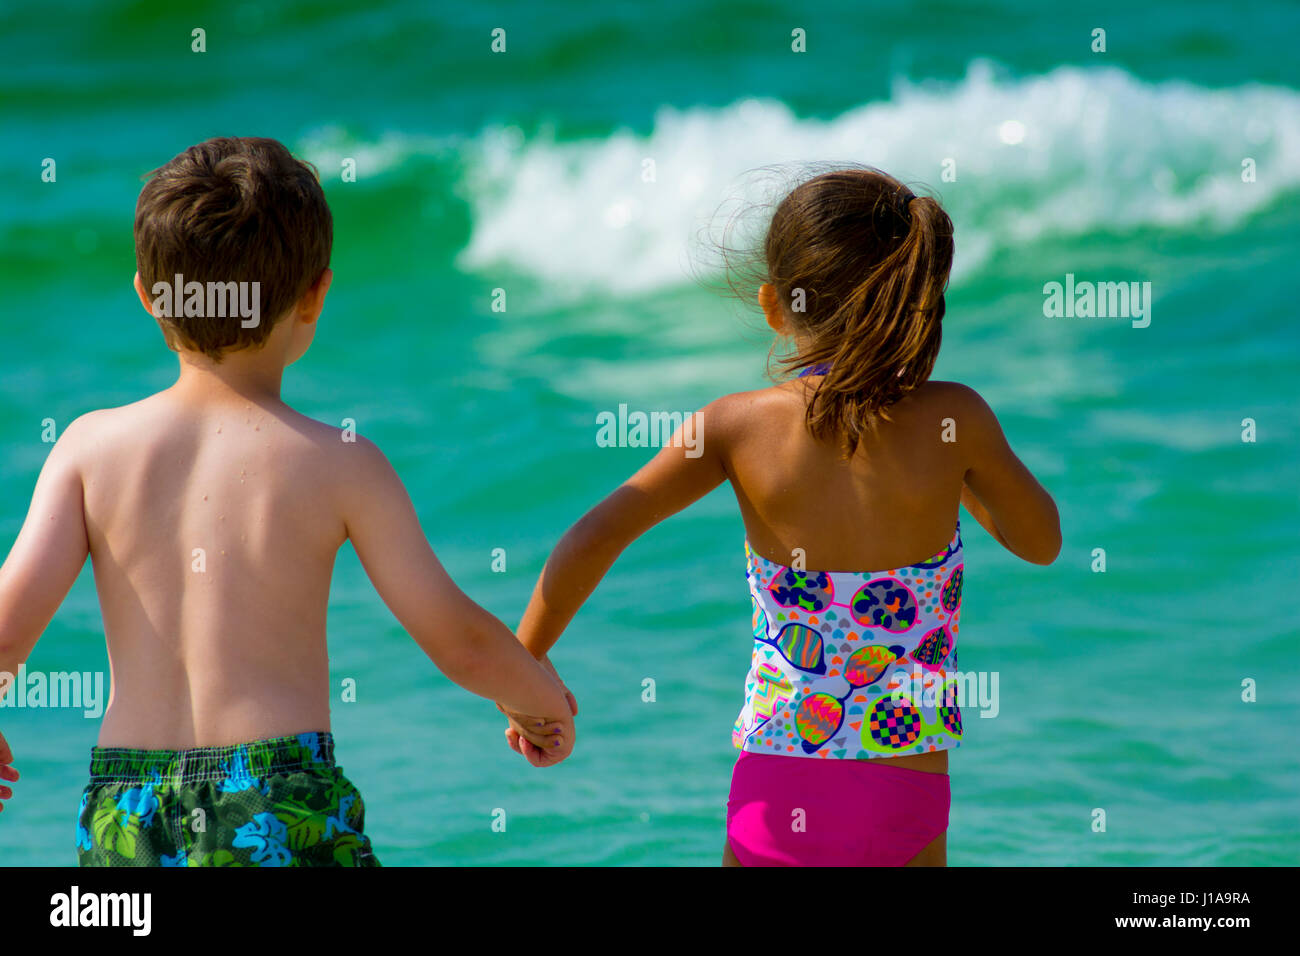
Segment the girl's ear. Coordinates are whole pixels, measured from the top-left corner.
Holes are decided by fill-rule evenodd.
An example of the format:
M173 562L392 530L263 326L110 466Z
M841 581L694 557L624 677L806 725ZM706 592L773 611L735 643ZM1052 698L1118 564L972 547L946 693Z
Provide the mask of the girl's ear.
M760 286L758 293L758 304L763 312L768 325L779 335L789 334L788 324L777 291L773 285L766 283Z

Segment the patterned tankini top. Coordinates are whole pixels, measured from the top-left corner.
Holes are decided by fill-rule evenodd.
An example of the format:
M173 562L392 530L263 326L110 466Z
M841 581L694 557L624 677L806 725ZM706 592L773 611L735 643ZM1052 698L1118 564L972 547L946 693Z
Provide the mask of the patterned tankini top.
M746 679L744 706L733 728L733 744L744 751L802 757L869 759L952 749L961 745L962 725L958 704L956 648L963 575L962 543L959 522L947 547L926 560L906 567L877 572L816 572L779 565L754 553L746 541L747 575L753 606L753 650L751 667Z

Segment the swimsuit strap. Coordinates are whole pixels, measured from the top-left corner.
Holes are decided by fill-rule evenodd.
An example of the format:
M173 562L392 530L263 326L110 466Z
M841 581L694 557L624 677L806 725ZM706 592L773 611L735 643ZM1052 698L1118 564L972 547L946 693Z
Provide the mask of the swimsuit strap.
M823 376L829 373L831 367L831 363L818 363L804 368L798 375L799 378L815 375Z

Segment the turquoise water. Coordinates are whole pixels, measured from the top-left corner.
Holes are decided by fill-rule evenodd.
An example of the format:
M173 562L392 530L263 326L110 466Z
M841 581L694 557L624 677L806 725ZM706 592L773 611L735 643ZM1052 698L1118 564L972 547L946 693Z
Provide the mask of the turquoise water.
M434 13L421 4L203 4L182 15L163 3L100 3L0 11L0 324L7 349L0 381L0 546L11 544L45 453L40 423L135 399L170 383L174 362L132 294L131 219L141 175L193 142L217 134L274 135L320 165L336 219L335 282L314 349L286 378L286 399L325 422L353 418L403 475L434 545L463 588L509 623L516 622L546 553L569 523L646 459L646 450L597 447L595 414L615 408L685 410L762 382L768 342L754 317L695 282L694 237L755 166L799 160L867 161L938 192L956 220L958 255L937 376L970 383L997 409L1012 443L1058 499L1066 545L1050 569L1020 564L968 521L962 668L999 673L1000 714L987 720L968 710L966 744L954 756L950 861L956 864L1293 864L1299 861L1295 591L1299 352L1292 292L1300 219L1300 66L1292 54L1300 13L1291 3L1264 3L1242 18L1209 4L1102 4L1084 17L1023 2L792 6L673 0L654 4L486 4ZM750 635L739 516L725 487L632 545L552 655L582 704L578 752L555 771L535 772L505 748L496 711L443 679L393 621L347 549L336 572L329 622L333 680L356 679L358 701L334 706L340 761L367 798L369 832L386 864L716 864ZM97 723L69 710L0 710L25 779L0 821L0 862L70 864L75 811ZM1153 321L1043 318L1041 286L1069 274L1098 281L1151 281ZM90 572L85 572L28 663L42 671L107 669ZM792 28L807 30L808 53L788 52ZM493 27L507 29L507 53L488 52ZM193 27L207 29L207 54L189 52ZM1107 29L1108 53L1089 52L1095 26ZM342 158L357 160L358 182L340 182ZM44 157L57 159L57 183L39 181ZM490 571L492 549L506 549L507 572ZM1241 702L1244 679L1258 681L1258 702ZM1106 833L1090 831L1094 808L1107 811ZM1256 182L1241 182L1242 159L1256 160ZM642 679L656 680L657 702L642 702ZM1242 419L1257 422L1258 441L1242 442ZM1107 572L1091 571L1094 548L1106 549ZM490 829L496 807L508 812L506 833ZM507 311L491 311L495 288L506 289Z

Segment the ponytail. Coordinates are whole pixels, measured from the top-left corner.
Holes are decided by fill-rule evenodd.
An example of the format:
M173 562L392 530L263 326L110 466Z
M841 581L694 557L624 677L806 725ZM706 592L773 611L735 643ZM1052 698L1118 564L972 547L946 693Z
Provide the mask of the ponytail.
M829 365L807 407L806 420L811 433L822 440L840 441L850 456L879 420L889 421L888 408L929 378L939 352L945 308L944 294L953 258L952 222L939 204L930 197L916 195L882 172L853 170L826 174L799 186L778 208L765 245L771 279L788 309L795 289L804 290L806 311L789 313L809 345L783 362L788 370Z

